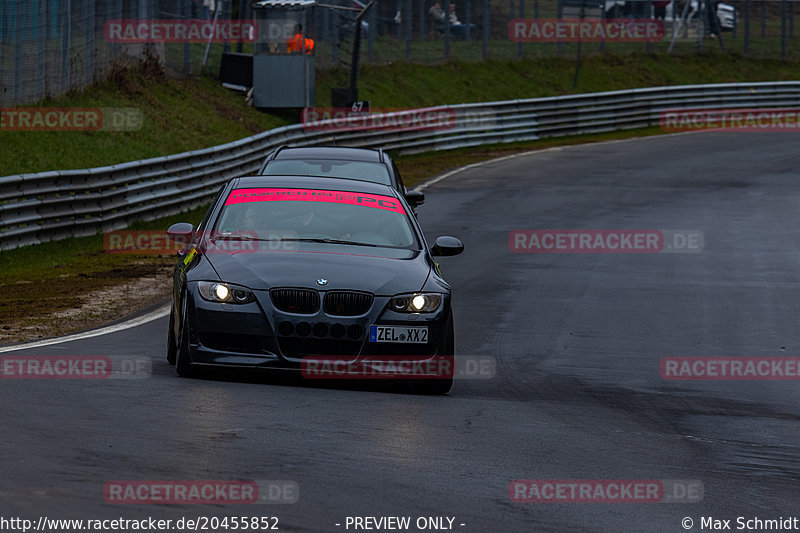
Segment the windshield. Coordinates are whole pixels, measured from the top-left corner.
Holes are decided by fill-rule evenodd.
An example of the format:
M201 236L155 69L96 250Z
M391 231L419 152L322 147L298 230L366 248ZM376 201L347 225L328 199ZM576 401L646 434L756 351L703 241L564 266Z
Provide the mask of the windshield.
M419 249L418 242L405 210L397 199L389 196L326 190L257 188L253 189L234 189L229 195L216 225L215 238L278 241L315 242L396 248Z
M358 161L312 159L304 160L297 159L279 160L269 162L262 175L301 175L345 178L391 185L391 178L385 165L378 163Z

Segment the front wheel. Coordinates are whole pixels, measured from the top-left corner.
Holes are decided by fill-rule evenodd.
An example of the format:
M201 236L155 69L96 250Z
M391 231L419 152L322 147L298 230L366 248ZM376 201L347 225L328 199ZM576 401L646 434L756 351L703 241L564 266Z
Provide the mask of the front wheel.
M177 345L175 340L174 331L174 305L170 312L169 325L167 343L167 351L166 358L168 363L172 365L176 364Z
M182 313L180 341L177 347L176 362L176 372L179 376L188 378L193 376L193 370L191 366L189 351L188 317L186 302L184 302L184 312Z

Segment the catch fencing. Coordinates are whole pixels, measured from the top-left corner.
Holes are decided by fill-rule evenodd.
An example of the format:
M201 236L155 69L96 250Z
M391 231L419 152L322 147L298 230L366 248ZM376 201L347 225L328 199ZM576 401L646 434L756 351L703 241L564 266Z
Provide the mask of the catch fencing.
M445 0L377 0L362 21L362 62L369 64L385 64L400 60L432 65L449 59L471 61L550 57L573 58L580 54L689 53L710 49L736 50L752 57L793 58L800 56L800 40L795 38L795 0ZM170 75L218 74L224 51L252 53L252 41L167 42L134 43L114 41L103 31L109 21L199 20L222 24L227 21L252 22L254 8L249 0L1 0L0 5L0 107L21 106L85 87L95 80L103 79L116 63L123 65L149 57L156 58ZM339 69L345 74L350 66L356 15L366 4L366 0L321 0L314 11L313 23L307 30L316 43L316 69ZM613 30L579 43L573 36L548 37L548 21L578 18L595 25L619 19L650 22L660 29L640 38ZM431 11L438 5L442 13L453 11L455 23L437 21ZM205 3L214 4L215 11L206 10ZM713 22L712 12L718 15L719 26ZM516 32L515 21L524 29Z

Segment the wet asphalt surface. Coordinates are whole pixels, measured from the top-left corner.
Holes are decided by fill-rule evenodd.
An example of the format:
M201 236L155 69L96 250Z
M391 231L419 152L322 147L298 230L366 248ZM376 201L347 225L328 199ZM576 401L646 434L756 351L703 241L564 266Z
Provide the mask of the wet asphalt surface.
M690 516L701 531L701 517L729 520L735 531L737 517L770 519L798 516L800 384L798 380L680 381L662 379L659 362L665 357L799 357L798 312L800 308L800 193L798 137L788 133L764 134L702 133L562 148L480 165L430 186L419 216L430 242L438 235L457 235L467 246L464 255L440 260L443 273L453 287L457 354L491 356L497 366L494 378L458 380L449 396L417 396L400 386L340 385L224 372L190 380L178 378L163 357L167 318L108 335L16 352L28 355L93 355L150 358L153 374L136 380L0 380L0 516L67 518L275 516L282 531L356 531L345 526L347 516L409 516L413 522L419 517L451 517L454 531L685 531L680 520ZM300 487L298 503L265 505L111 504L104 500L104 485L113 480L288 480ZM619 229L680 229L703 232L704 248L696 253L602 254L512 253L508 232L523 229ZM691 503L517 503L509 499L509 482L519 479L687 480L703 487L702 501Z

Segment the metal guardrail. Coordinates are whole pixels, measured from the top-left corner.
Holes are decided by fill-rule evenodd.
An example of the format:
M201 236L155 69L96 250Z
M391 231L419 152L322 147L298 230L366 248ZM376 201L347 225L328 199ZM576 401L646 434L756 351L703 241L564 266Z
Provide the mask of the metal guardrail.
M284 144L306 146L332 144L362 147L379 147L399 153L414 153L537 139L541 137L591 133L646 127L658 125L661 111L674 108L755 108L800 107L800 82L767 82L663 87L496 102L454 105L444 108L456 118L451 128L432 130L330 131L305 131L302 125L286 126L216 147L104 167L81 170L55 171L0 177L0 250L73 236L84 236L124 227L133 220L146 220L170 215L207 202L226 179L254 172L270 150Z

